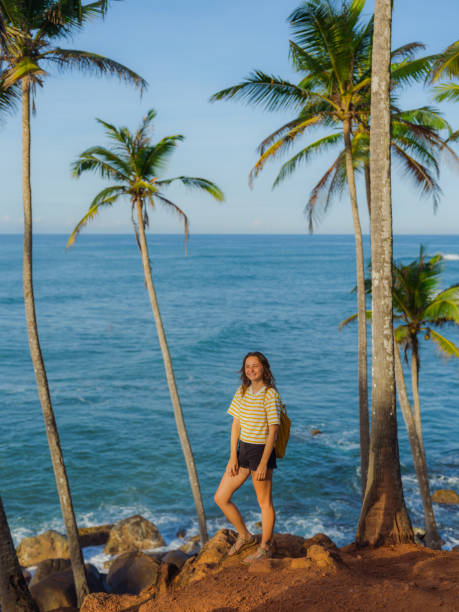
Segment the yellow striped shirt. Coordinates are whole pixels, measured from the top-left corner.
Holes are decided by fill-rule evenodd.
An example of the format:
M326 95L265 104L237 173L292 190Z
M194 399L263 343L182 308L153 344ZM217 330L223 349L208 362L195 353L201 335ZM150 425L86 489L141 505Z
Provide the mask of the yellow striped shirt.
M248 388L242 397L242 386L240 386L237 391L233 399L227 412L240 421L240 440L250 443L257 444L265 444L269 433L268 425L276 425L280 424L280 419L281 401L278 392L273 388L266 389L265 385L257 393L253 393L252 386Z

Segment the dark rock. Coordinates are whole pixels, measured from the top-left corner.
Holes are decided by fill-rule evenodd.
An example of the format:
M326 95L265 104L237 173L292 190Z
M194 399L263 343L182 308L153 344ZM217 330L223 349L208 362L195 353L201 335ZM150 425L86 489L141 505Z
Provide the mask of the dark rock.
M80 547L98 546L105 545L108 541L111 529L113 528L113 524L107 524L103 525L90 527L79 528L78 531L80 543Z
M69 559L47 559L39 563L33 576L30 583L30 587L36 584L48 576L52 574L57 572L61 572L69 568L71 564Z
M184 538L186 534L186 529L181 529L177 532L176 537L180 538Z
M322 434L323 432L319 429L312 429L311 432L312 436L316 436Z
M140 514L117 522L111 530L108 542L105 546L104 552L110 555L114 555L127 552L142 550L150 550L164 545L165 543L159 531L154 524L145 519Z
M189 556L181 550L173 550L166 553L162 558L162 562L175 565L177 568L181 569L185 562L188 560Z
M116 594L130 594L137 595L145 588L156 584L159 572L160 562L141 552L136 551L125 553L116 558L111 565L107 578L107 583L111 591Z
M76 594L71 567L63 571L52 573L35 584L30 587L30 591L41 612L49 612L60 608L73 607L77 607ZM98 571L93 565L86 564L88 584L90 592L98 592L103 591L103 584Z

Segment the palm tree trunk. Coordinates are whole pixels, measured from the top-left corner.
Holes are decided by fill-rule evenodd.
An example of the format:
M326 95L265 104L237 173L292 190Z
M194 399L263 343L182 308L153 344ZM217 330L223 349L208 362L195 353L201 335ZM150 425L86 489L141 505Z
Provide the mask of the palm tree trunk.
M370 165L367 161L364 165L365 186L366 190L366 196L369 216L371 221L371 186L370 169Z
M1 498L0 499L0 601L3 612L38 612L38 607L32 598L19 564Z
M418 353L417 340L414 340L412 344L411 361L411 375L413 398L413 405L414 421L417 435L422 452L425 456L425 451L423 441L420 407L419 384L418 378L419 372L419 358Z
M392 0L376 0L372 62L371 97L371 132L370 137L372 284L372 412L370 449L367 484L355 540L360 545L381 545L413 541L413 532L404 501L400 470L396 412L394 362L392 276L392 223L390 157L390 104L389 97Z
M201 544L207 543L208 538L205 515L196 467L186 428L174 374L171 358L163 325L152 277L150 262L142 211L142 200L136 199L136 206L141 255L145 279L157 330L161 350L178 433L187 468L198 519L201 540Z
M62 513L65 524L78 603L81 607L84 598L89 592L80 545L69 485L60 444L58 432L52 407L50 394L46 372L39 341L34 299L32 271L32 212L30 170L30 82L25 77L22 81L22 174L24 217L24 249L23 272L24 296L26 319L30 352L37 383L40 401L43 413L48 441Z
M405 379L399 349L397 344L394 339L395 367L396 384L399 400L408 434L410 445L420 493L423 506L426 534L425 539L426 544L431 548L441 549L442 541L439 535L435 519L429 485L427 467L424 454L420 446L413 415L407 393Z
M366 319L365 278L362 234L357 201L351 143L351 126L349 117L344 119L343 128L345 147L346 171L350 197L354 229L356 258L357 294L358 338L358 379L359 401L360 444L361 466L361 479L362 499L365 491L368 467L369 441L368 381L367 366L367 342Z

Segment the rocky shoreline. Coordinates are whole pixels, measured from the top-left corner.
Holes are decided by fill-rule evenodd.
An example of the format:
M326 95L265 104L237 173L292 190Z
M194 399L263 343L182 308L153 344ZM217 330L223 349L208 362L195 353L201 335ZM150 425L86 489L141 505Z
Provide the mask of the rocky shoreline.
M290 590L297 590L299 598L311 596L311 583L323 593L316 596L318 606L306 609L377 610L379 605L365 603L366 590L377 591L387 599L392 591L394 596L412 601L414 591L418 590L417 596L429 594L443 602L444 610L455 609L452 597L459 599L459 550L436 551L417 545L358 550L352 545L339 548L323 533L308 539L288 534L276 534L273 541L274 558L258 562L248 567L241 560L253 551L249 549L235 557L227 557L227 552L235 539L235 533L227 529L220 530L201 550L198 536L187 538L183 532L176 535L183 538L183 545L175 550L161 551L165 543L158 528L139 514L114 524L79 529L81 547L104 546L104 553L111 556L101 573L94 565L86 564L90 593L85 600L80 612L135 610L146 612L157 610L221 610L294 609L296 605L286 603ZM64 609L68 612L77 610L66 537L53 530L40 535L23 539L16 550L32 594L42 612ZM353 593L355 607L340 608L336 600L327 602L332 584L340 584L346 591L346 602ZM257 608L278 597L284 593L278 602L267 608ZM416 608L393 606L389 609L411 610ZM394 582L393 569L396 565L400 569ZM387 560L387 568L382 571L383 559Z

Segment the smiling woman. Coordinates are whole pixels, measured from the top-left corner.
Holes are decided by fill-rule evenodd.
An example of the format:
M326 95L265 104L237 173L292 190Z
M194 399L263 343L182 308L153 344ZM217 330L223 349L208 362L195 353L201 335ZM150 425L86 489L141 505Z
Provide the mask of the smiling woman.
M228 552L229 556L236 555L256 543L256 539L248 530L237 507L231 500L233 493L238 490L251 474L253 484L262 515L262 541L256 552L245 558L244 562L249 563L264 558L268 558L272 555L271 544L275 520L275 513L272 497L272 482L273 470L277 467L274 447L280 423L281 402L267 358L261 352L252 352L245 355L240 373L242 383L235 395L228 410L233 419L231 435L231 451L226 470L215 495L215 501L228 519L235 527L238 533L238 538Z

